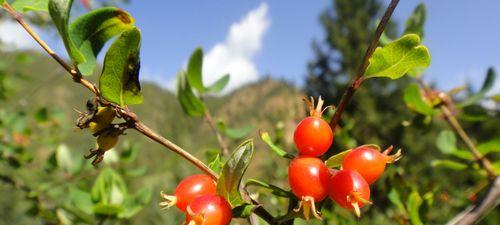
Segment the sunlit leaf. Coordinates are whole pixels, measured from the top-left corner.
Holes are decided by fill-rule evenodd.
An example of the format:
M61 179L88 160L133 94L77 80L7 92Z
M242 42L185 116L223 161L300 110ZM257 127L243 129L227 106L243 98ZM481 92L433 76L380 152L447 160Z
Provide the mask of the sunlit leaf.
M451 155L460 159L469 160L473 160L474 158L474 157L470 151L466 150L465 150L458 149L452 152L451 151Z
M77 64L84 63L85 59L83 55L74 44L71 40L69 35L69 31L68 26L71 8L73 0L49 0L48 8L51 17L63 41L67 51L72 60Z
M493 68L489 68L487 72L486 77L480 90L475 94L471 96L462 102L457 104L457 107L463 107L471 105L478 102L479 101L484 98L488 91L492 88L495 83L496 76L496 72Z
M328 159L325 161L325 165L329 168L332 168L337 167L342 165L342 161L347 155L349 153L353 150L351 149L344 151L332 156Z
M230 80L230 76L228 73L220 78L211 85L205 88L205 91L211 93L218 93L224 89L226 87Z
M139 104L143 101L139 79L139 75L140 63L139 54L141 43L141 35L140 30L134 27L123 32L115 41L111 46L106 55L104 61L104 68L99 80L99 88L103 97L107 100L123 106L128 105Z
M186 77L186 73L182 70L177 77L177 97L183 111L190 116L196 117L203 116L206 109L204 103L194 93Z
M219 120L218 120L216 126L217 124L217 128L223 133L230 138L235 139L239 139L244 137L248 135L252 129L252 126L247 126L240 128L228 128L224 122L225 121Z
M223 197L233 206L239 205L245 203L239 191L240 184L243 176L251 161L254 149L252 140L247 140L237 147L235 151L231 155L225 163L222 169L222 171L217 183L217 193Z
M444 130L440 132L436 140L436 145L441 152L445 154L449 154L456 150L456 137L454 133L452 131L448 130Z
M423 201L418 192L414 191L409 196L406 203L406 206L408 210L409 215L411 224L414 225L423 225L422 221L421 221L419 213L419 209Z
M120 9L113 7L105 7L87 13L77 18L69 27L69 35L74 44L85 57L85 62L79 64L78 67L81 73L85 75L92 75L93 72L96 65L96 57L106 42L115 36L133 27L134 19L126 12Z
M99 175L96 180L92 188L91 193L92 200L96 203L100 203L102 210L109 209L104 206L111 205L121 205L127 196L127 189L124 182L123 178L111 168L105 168Z
M248 179L246 182L245 186L247 187L254 186L266 189L270 191L273 195L283 197L292 197L293 195L290 191L286 191L281 188L274 185L268 184L262 181L261 181L254 179Z
M73 174L79 171L81 163L81 161L77 160L72 154L67 146L63 144L62 144L57 147L55 154L55 157L58 168L59 168L68 173L72 173Z
M492 152L500 152L500 138L495 138L493 139L483 143L478 144L477 147L478 151L481 152L482 155L484 155L488 154Z
M204 88L202 78L203 53L203 51L201 48L197 48L192 54L189 60L187 70L187 74L186 76L190 86L191 86L196 89L199 93L203 93L204 92Z
M424 100L423 96L421 94L418 84L414 83L412 83L407 86L404 91L404 95L403 98L408 108L416 112L424 115L429 116L434 114L434 110L430 103Z
M270 136L267 132L261 130L260 135L261 138L267 146L276 154L281 157L287 158L290 159L294 159L295 157L287 152L276 145L274 143Z
M35 11L39 11L48 12L48 4L49 0L14 0L11 5L16 11L20 12ZM0 0L0 4L2 4L2 1Z
M450 160L433 160L430 164L434 167L441 167L450 169L455 170L462 170L467 168L468 166L465 164Z
M387 77L392 79L396 79L401 77L410 70L418 67L421 68L425 68L429 66L430 62L430 55L428 50L425 46L421 45L419 36L414 34L408 34L395 41L383 47L378 47L369 61L370 63L365 74L365 78L380 77Z

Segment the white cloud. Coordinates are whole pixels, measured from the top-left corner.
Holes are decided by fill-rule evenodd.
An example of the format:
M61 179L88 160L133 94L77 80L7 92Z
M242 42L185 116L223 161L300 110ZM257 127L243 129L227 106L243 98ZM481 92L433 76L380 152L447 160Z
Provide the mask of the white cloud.
M268 29L271 23L268 13L268 5L262 2L257 8L250 11L239 21L231 25L229 32L224 42L216 44L204 57L203 76L203 82L206 84L211 84L225 74L231 74L230 82L225 90L226 92L247 83L258 80L259 76L259 72L253 60L255 55L261 50L263 37L265 33Z
M5 20L0 23L0 41L4 47L8 50L16 50L23 49L21 50L32 49L38 49L35 41L29 36L27 32L22 29L20 25L15 22L11 20ZM38 29L34 28L33 29L38 33Z

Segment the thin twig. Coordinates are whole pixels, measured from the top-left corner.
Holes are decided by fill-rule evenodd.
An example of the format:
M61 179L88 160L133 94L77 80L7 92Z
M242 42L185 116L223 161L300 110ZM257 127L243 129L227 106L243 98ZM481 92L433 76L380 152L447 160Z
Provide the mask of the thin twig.
M486 214L493 209L499 204L500 200L500 178L497 177L491 185L486 195L482 200L477 202L475 205L467 207L465 210L458 214L445 225L471 225L476 223Z
M154 132L140 121L134 113L128 110L128 108L123 108L115 104L105 101L101 98L101 103L115 107L122 118L131 123L131 127L156 142L176 153L190 162L202 171L216 180L218 179L218 175L214 172L202 162L185 150L163 137ZM82 85L91 91L98 97L100 96L100 92L92 83L85 79L83 77L81 73L68 64L59 56L38 36L15 10L6 2L2 4L2 6L31 36L42 48L66 70L72 77L74 81ZM255 209L254 213L272 225L274 224L274 218L267 210L260 206Z
M490 161L480 153L476 146L456 118L454 114L451 109L453 102L449 96L442 92L436 96L441 100L442 103L439 107L445 119L455 132L461 139L465 144L475 160L483 167L487 174L490 180L494 180L496 176L492 165ZM428 86L424 82L419 76L416 79L426 95L429 96L433 96L433 90Z
M380 37L384 31L386 26L400 0L392 0L386 10L380 22L377 26L375 34L368 48L358 69L357 76L353 80L348 88L344 93L336 110L335 113L330 122L330 126L334 131L340 120L342 114L346 106L358 88L364 80L364 75L367 68L369 64L369 60L374 52L378 44Z
M218 142L221 149L221 151L224 156L228 156L229 155L229 151L228 147L221 134L217 128L214 120L209 110L207 108L205 111L205 119L206 121L209 125L216 136Z

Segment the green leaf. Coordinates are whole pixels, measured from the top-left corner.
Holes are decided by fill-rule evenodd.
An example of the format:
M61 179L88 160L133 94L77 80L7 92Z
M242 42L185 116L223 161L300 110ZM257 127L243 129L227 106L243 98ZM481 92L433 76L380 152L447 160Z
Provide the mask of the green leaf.
M48 12L48 6L49 0L15 0L11 5L15 10L19 12L38 11ZM0 1L1 5L3 1Z
M80 163L75 159L67 146L63 144L62 144L57 147L55 154L55 157L57 164L58 167L64 171L69 173L74 174L78 172L80 168Z
M462 170L467 168L468 166L465 164L450 160L433 160L430 164L434 167L442 167L454 170Z
M254 179L248 179L245 184L245 187L255 186L263 188L270 190L273 195L283 197L293 197L293 195L290 191L286 191L281 188L274 185L268 184L262 181L261 181Z
M207 151L206 152L206 157L208 162L209 162L207 166L216 173L219 173L221 169L223 166L222 160L220 154L220 150L216 149L211 150Z
M413 33L418 35L423 38L424 34L424 27L426 20L427 15L427 11L424 3L420 3L414 10L412 15L406 20L406 25L404 33L407 34Z
M93 202L101 203L103 205L118 205L123 204L124 200L127 196L127 189L124 182L123 178L111 168L105 168L99 175L94 184L91 191L91 195Z
M36 122L39 123L45 123L49 121L49 113L47 108L46 107L42 107L35 112L34 117Z
M139 73L140 63L139 54L141 43L141 34L138 28L134 27L123 32L111 46L106 55L104 61L104 66L103 71L99 80L99 88L103 97L107 100L122 106L142 103L143 100L139 80Z
M228 73L220 78L215 82L211 85L205 88L205 91L211 93L218 93L224 89L226 87L230 80L230 76Z
M80 63L78 67L81 73L85 75L92 75L96 65L96 57L106 42L115 36L133 27L134 19L126 12L120 9L113 7L105 7L87 13L77 18L69 27L69 35L74 44L85 57L85 62Z
M98 204L97 204L93 206L93 212L98 215L115 216L122 212L124 210L123 206L119 205Z
M279 156L284 158L293 159L296 157L288 153L287 152L276 145L275 145L273 141L268 133L264 131L260 131L260 136L261 138L268 147L275 153Z
M239 205L245 203L239 191L240 184L243 176L251 161L254 149L252 140L247 140L237 147L235 151L231 155L223 166L222 171L217 183L217 193L223 197L233 206Z
M235 139L239 139L244 137L248 135L252 129L252 126L246 126L242 128L228 128L224 122L223 120L218 120L216 126L217 124L217 128L223 133L230 138Z
M73 61L77 64L84 63L85 59L83 55L74 44L70 39L68 25L72 3L73 3L73 0L49 0L48 8L51 17L60 35L63 40L65 47L69 55Z
M197 48L192 54L189 60L187 70L187 79L190 85L194 88L200 93L203 93L205 89L203 85L202 76L203 55L203 51L201 48Z
M451 155L460 159L469 160L473 160L474 158L471 152L470 151L457 149L458 150L456 150L452 152L451 151Z
M424 68L428 67L430 63L430 55L428 50L425 46L421 45L419 36L414 34L408 34L395 41L383 47L378 47L369 61L370 63L365 74L365 78L380 77L387 77L393 79L399 78L412 69L417 67Z
M388 199L395 205L402 214L406 214L406 210L403 203L402 202L400 196L398 192L395 188L392 188L388 195Z
M332 168L337 167L342 165L342 162L343 160L347 155L349 153L353 150L351 149L344 151L332 156L328 159L325 161L325 165L329 168Z
M482 155L484 155L488 154L492 152L500 152L500 138L496 138L480 144L477 147L478 151L481 152Z
M424 100L423 96L421 94L418 84L412 83L407 86L404 91L404 94L403 98L408 108L418 113L428 116L430 116L434 114L434 110L430 103Z
M448 130L445 130L440 132L436 140L436 145L441 152L445 154L449 154L453 152L457 149L456 146L456 137L454 133L452 131Z
M257 205L252 205L247 203L243 203L243 204L237 206L232 209L232 212L233 218L247 218L251 215L255 208L260 207Z
M0 4L3 4L5 1L6 0L0 0Z
M70 187L69 190L69 198L71 203L77 208L83 212L89 215L91 215L93 211L93 205L90 193L86 192L75 187Z
M423 201L418 192L414 191L409 195L409 196L406 204L408 211L410 219L412 225L423 225L419 215L419 209L422 204Z
M131 218L135 215L147 205L150 201L152 192L149 188L145 187L140 190L137 194L126 199L123 205L124 206L124 210L122 212L118 213L118 218L125 219Z
M487 72L486 77L480 90L480 91L470 97L457 105L457 107L463 107L471 105L479 101L484 98L487 93L493 86L495 82L496 77L496 73L494 69L490 67Z
M180 104L184 112L190 116L195 117L203 116L206 109L203 101L195 95L186 77L186 72L182 71L177 75L177 97Z

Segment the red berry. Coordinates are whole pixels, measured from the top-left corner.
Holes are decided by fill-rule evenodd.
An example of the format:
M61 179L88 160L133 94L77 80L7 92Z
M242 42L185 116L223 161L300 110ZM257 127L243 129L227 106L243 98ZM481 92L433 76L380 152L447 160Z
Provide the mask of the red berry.
M368 184L370 184L376 181L384 171L387 163L391 163L397 160L400 156L400 151L394 155L390 156L386 155L392 150L392 146L382 153L377 149L371 146L360 146L351 151L343 160L342 164L342 168L348 170L353 170L359 173L365 179Z
M293 193L300 199L308 196L314 198L314 201L317 202L322 201L327 195L328 182L330 175L329 171L325 165L320 159L312 157L300 156L291 161L288 170L288 176L289 184Z
M194 225L229 225L232 218L232 212L230 204L222 197L217 195L206 195L197 198L189 204L187 209L186 220L185 224Z
M322 119L317 117L310 116L302 120L298 125L295 130L294 135L294 141L296 146L299 151L300 155L310 156L314 156L314 157L323 155L327 151L331 145L333 141L333 134L329 124Z
M173 195L166 195L162 193L161 196L167 200L159 205L169 207L175 204L180 210L185 212L188 205L195 199L201 196L208 195L216 195L216 184L214 180L210 176L202 174L196 174L198 175L193 175L186 178L181 181L176 188Z
M366 204L369 204L370 192L369 185L360 174L354 171L350 170L339 170L335 175L330 178L329 183L329 196L342 207L348 209L354 209L359 217L359 208Z

